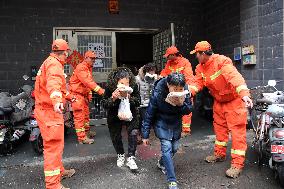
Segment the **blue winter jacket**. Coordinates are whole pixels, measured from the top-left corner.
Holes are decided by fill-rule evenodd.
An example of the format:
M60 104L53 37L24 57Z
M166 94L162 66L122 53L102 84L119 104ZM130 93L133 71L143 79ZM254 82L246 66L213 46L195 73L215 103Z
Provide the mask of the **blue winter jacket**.
M153 90L149 105L146 112L145 117L143 121L142 128L142 137L147 140L149 137L151 125L153 125L156 136L161 139L176 140L180 139L181 135L182 125L182 115L188 115L192 110L192 105L188 94L186 97L184 104L181 106L173 106L166 102L164 102L169 92L166 79L165 77L157 82Z

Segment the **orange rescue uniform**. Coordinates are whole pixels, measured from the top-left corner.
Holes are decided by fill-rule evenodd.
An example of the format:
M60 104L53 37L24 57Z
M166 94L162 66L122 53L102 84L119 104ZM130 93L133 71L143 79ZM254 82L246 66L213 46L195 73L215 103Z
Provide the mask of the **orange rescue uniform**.
M71 77L69 83L71 96L74 96L76 100L75 102L72 102L73 115L74 115L75 128L79 142L84 140L86 137L86 132L90 131L89 118L89 103L91 99L92 95L92 90L100 95L104 94L104 89L103 89L98 85L94 82L92 75L92 66L86 62L83 61L83 62L77 65L72 76Z
M171 60L168 60L165 67L161 72L160 75L163 77L165 77L174 72L176 72L180 73L184 75L186 80L186 83L189 84L193 81L193 73L191 64L186 58L179 56L175 61ZM182 132L189 133L190 133L191 129L190 130L192 114L191 112L189 115L184 115L182 118Z
M64 62L57 58L55 54L51 53L49 57L44 61L40 68L36 77L35 88L34 92L35 96L35 116L40 129L43 140L44 158L44 172L46 184L46 189L57 189L61 188L61 176L64 171L62 161L62 157L64 145L64 125L63 114L56 113L53 108L55 104L61 102L63 103L65 98L66 92L66 82L64 74L64 68L63 66Z
M230 58L223 56L224 55L213 54L205 64L198 64L196 68L195 82L189 86L193 95L199 91L205 86L209 89L210 93L214 98L213 113L214 123L213 121L214 130L216 137L214 152L215 156L224 157L226 156L226 148L229 138L229 132L231 132L232 142L232 147L231 152L232 160L231 165L237 168L244 168L245 154L247 148L246 139L246 133L247 111L245 107L245 103L242 101L242 97L250 95L244 79L234 66Z

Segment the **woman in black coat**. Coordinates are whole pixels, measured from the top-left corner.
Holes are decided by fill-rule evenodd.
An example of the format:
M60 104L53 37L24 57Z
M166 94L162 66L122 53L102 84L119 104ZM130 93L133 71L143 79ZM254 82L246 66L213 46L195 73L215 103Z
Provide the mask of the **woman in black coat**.
M114 147L118 155L117 160L117 167L123 167L125 160L125 154L123 146L121 133L123 124L127 127L128 138L128 156L126 165L132 170L136 170L138 168L135 162L135 153L137 145L137 137L139 126L137 111L137 109L140 105L140 96L137 84L136 83L135 78L130 69L126 68L118 68L109 74L102 102L103 107L108 110L107 118L107 122L111 139ZM121 97L128 97L130 104L130 109L133 117L131 121L123 121L118 118L118 111ZM118 84L122 84L131 87L134 91L130 94L120 91L117 87Z

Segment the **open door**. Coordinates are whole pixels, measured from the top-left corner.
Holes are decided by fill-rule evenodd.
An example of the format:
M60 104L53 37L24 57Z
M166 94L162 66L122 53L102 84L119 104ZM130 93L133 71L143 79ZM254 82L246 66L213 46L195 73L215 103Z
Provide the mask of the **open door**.
M80 28L72 27L56 27L53 29L54 39L62 38L66 40L69 44L70 48L79 52L83 55L85 51L91 49L95 51L98 57L97 57L95 65L93 69L93 74L95 81L103 87L105 83L110 72L117 67L116 52L116 37L115 33L120 32L135 32L139 33L143 32L152 34L157 33L158 29L139 29L131 28L127 29L123 28L98 28L78 27ZM153 37L153 56L155 64L161 69L164 65L163 60L163 55L167 47L174 44L173 36L173 28L159 33ZM100 97L97 95L93 95L93 103L90 103L90 110L91 124L99 125L106 124L106 111L102 107L100 101ZM64 70L68 76L72 75L73 69L71 65L65 65Z
M165 30L160 32L153 36L153 62L157 67L158 71L161 71L165 66L166 60L163 56L165 53L166 49L172 45L175 45L174 26L173 22L172 24L171 22L170 29Z

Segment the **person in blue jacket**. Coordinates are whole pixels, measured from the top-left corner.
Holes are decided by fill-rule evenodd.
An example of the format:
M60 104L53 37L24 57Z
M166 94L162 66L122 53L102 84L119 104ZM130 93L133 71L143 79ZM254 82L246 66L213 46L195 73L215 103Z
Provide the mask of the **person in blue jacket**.
M183 92L187 87L184 75L177 73L171 73L168 77L161 79L157 81L153 90L149 105L147 109L145 117L143 121L142 128L142 136L144 145L149 145L149 139L150 129L153 125L156 136L160 139L162 156L157 165L162 171L164 173L166 173L169 185L169 189L178 189L177 182L172 157L177 152L179 144L179 140L181 136L182 126L182 115L188 115L192 110L192 105L190 99L190 95L188 94L184 97L172 97L167 100L167 95L171 92Z

